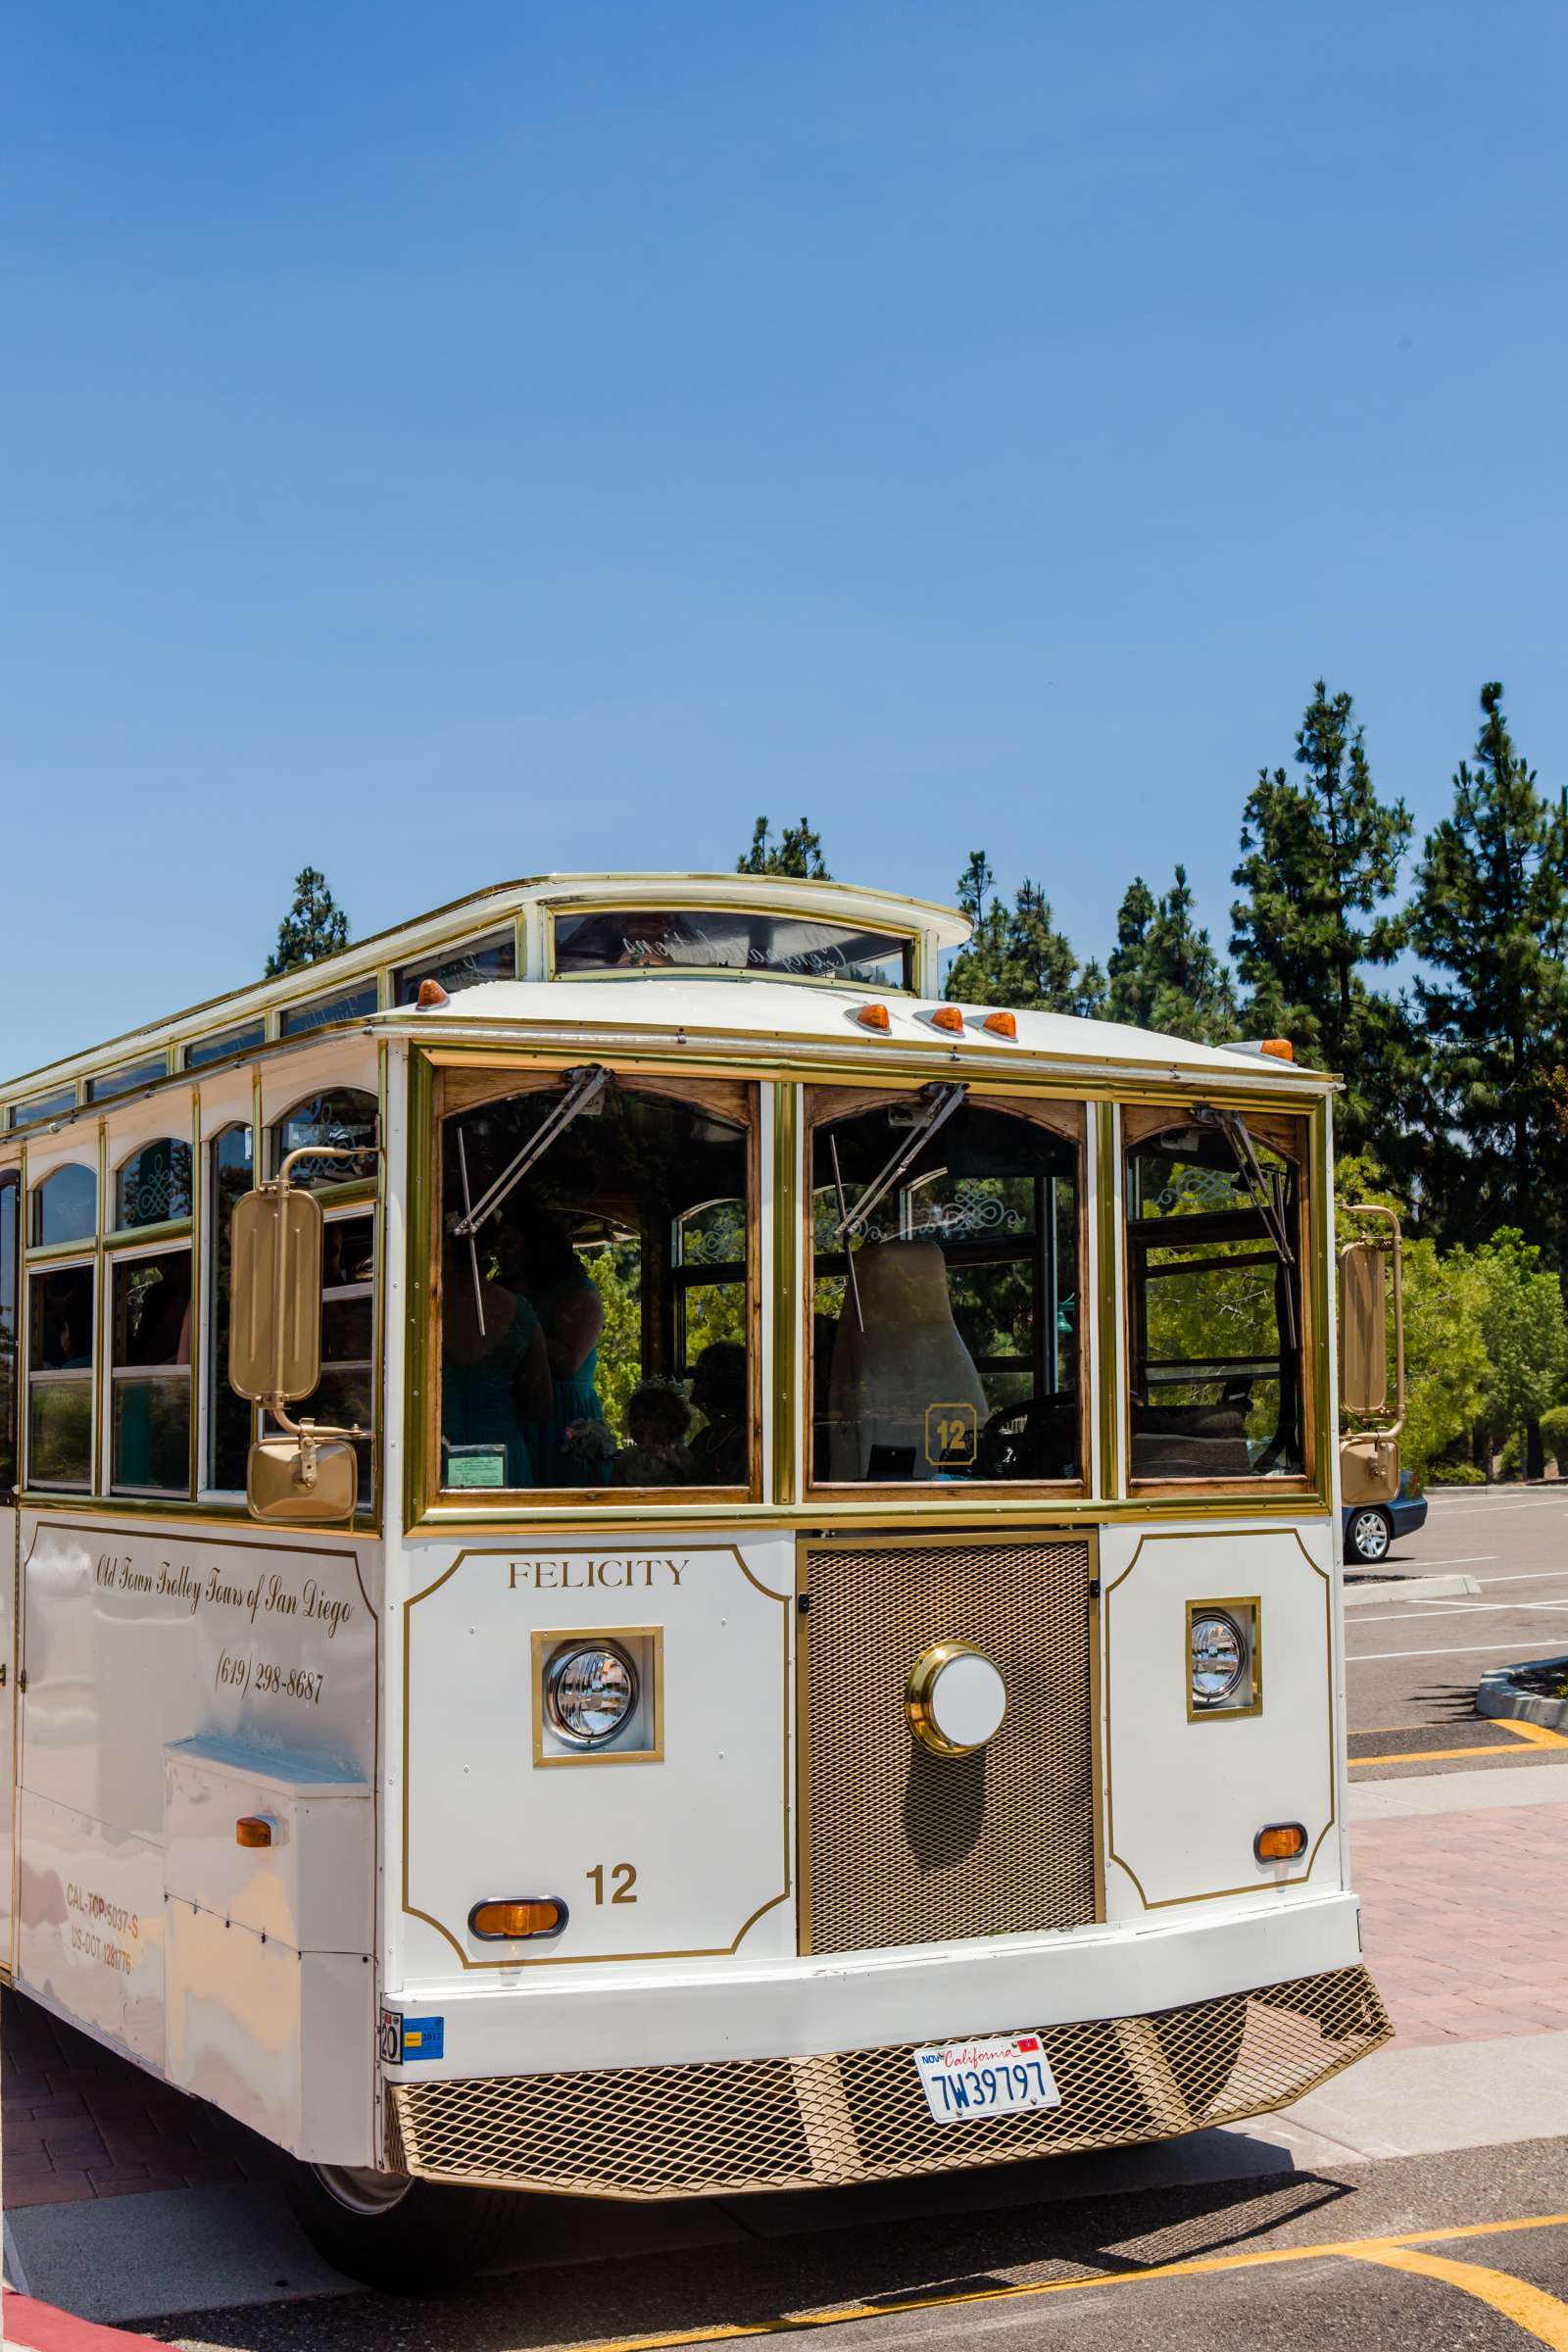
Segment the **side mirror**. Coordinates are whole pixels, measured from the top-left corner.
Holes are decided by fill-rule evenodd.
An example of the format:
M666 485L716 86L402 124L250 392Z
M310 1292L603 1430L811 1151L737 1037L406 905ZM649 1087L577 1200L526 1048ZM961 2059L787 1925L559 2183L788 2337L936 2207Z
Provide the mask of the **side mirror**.
M359 1464L352 1446L338 1438L316 1439L308 1435L267 1436L250 1447L247 1466L247 1502L252 1517L268 1523L315 1525L344 1524L353 1519L357 1499Z
M245 1195L235 1203L231 1221L231 1294L229 1378L231 1389L252 1402L296 1400L312 1394L320 1378L320 1304L324 1219L318 1202L310 1193L268 1186Z
M1347 1411L1367 1417L1385 1412L1388 1399L1387 1296L1386 1253L1375 1242L1352 1242L1341 1252L1340 1346L1341 1401Z
M265 1436L249 1449L246 1497L252 1517L268 1523L328 1525L349 1522L356 1506L360 1466L350 1440L369 1433L294 1422L286 1407L311 1395L319 1384L323 1215L314 1195L289 1188L293 1166L303 1158L360 1159L360 1152L317 1145L288 1154L275 1180L242 1197L232 1211L229 1386L244 1398L265 1408L284 1434Z

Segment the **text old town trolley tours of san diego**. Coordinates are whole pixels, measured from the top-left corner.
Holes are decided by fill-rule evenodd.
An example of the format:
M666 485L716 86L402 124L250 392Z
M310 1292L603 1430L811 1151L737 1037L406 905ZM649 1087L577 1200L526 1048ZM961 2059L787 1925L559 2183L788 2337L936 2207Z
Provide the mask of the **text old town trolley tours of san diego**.
M945 1003L940 964L967 930L953 911L865 889L734 877L562 876L490 890L321 962L11 1082L0 1130L0 1743L13 1772L0 1822L0 1962L9 1981L60 2017L276 2143L307 2229L357 2276L413 2285L476 2264L515 2189L647 2200L867 2181L1169 2136L1283 2104L1386 2038L1347 1875L1337 1511L1397 1486L1396 1232L1333 1216L1330 1077L1300 1069L1277 1041L1221 1051L1105 1023Z

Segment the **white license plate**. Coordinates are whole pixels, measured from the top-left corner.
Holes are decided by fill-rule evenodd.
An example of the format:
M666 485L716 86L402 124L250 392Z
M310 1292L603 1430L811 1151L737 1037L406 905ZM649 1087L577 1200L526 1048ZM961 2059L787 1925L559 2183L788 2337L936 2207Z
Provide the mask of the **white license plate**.
M989 2116L1058 2107L1061 2101L1040 2034L1027 2034L936 2045L915 2050L913 2057L931 2115L937 2124L951 2124Z

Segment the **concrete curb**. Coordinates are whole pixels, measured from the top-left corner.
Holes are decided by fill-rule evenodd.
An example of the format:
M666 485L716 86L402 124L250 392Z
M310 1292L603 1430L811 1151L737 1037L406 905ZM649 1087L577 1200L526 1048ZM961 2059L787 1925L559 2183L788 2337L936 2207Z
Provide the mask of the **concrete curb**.
M140 2334L83 2320L9 2288L5 2289L3 2334L5 2352L167 2352L167 2348Z
M1560 1655L1517 1662L1514 1666L1491 1670L1482 1677L1477 1694L1477 1712L1485 1717L1520 1719L1554 1731L1568 1731L1568 1699L1554 1699L1519 1691L1513 1685L1513 1676L1521 1672L1555 1668L1568 1677L1568 1655Z
M1343 1593L1345 1605L1348 1607L1396 1598L1428 1599L1478 1595L1482 1589L1478 1580L1466 1574L1402 1577L1394 1576L1367 1583L1348 1581L1353 1576L1367 1575L1372 1572L1347 1568Z

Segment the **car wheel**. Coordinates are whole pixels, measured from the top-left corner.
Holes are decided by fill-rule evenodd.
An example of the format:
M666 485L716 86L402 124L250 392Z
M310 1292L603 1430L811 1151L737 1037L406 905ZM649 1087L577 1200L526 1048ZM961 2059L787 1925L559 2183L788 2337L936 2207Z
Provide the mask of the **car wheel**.
M372 2287L397 2294L418 2294L458 2284L484 2267L519 2200L504 2191L434 2183L372 2169L311 2164L287 2157L282 2181L291 2209L312 2245L335 2268Z
M1347 1549L1356 1561L1368 1565L1381 1563L1388 1555L1393 1540L1392 1523L1386 1511L1376 1506L1369 1506L1352 1512L1348 1525Z

